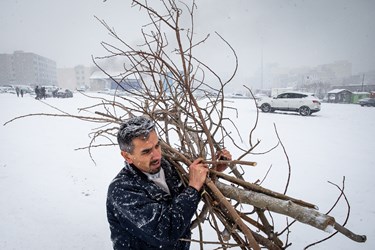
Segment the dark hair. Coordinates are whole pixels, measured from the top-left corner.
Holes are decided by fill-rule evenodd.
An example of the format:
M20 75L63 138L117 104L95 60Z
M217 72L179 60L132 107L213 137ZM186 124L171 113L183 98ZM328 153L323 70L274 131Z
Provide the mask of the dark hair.
M134 117L128 119L121 124L117 135L117 139L120 149L127 152L132 153L134 148L133 139L141 137L148 138L150 133L155 130L155 125L153 121L146 117L142 116Z

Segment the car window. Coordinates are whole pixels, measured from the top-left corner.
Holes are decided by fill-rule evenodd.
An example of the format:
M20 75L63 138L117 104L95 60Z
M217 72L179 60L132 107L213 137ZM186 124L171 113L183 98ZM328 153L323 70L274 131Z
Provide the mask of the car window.
M301 95L297 93L289 93L289 98L296 99L297 98L301 98Z

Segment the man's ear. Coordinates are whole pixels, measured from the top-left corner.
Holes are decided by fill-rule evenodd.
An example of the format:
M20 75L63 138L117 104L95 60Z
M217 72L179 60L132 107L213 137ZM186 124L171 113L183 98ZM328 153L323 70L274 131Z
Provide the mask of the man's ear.
M129 153L125 151L121 151L121 154L126 161L130 164L132 164L133 163L132 158L131 158Z

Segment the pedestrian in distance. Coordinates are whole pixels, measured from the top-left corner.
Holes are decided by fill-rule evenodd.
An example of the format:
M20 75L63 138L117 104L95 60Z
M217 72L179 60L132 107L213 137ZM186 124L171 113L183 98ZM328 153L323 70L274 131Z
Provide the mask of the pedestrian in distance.
M46 89L43 85L41 88L41 99L44 98L42 99L46 99Z
M40 95L41 97L41 92L39 87L38 84L35 88L35 90L34 90L36 95L35 99L39 100L41 98Z
M190 248L191 233L190 229L191 221L196 211L201 198L201 192L209 171L208 166L201 158L195 159L189 167L189 178L188 185L184 186L176 169L162 156L160 140L156 131L154 122L143 116L131 118L122 123L117 134L117 138L122 156L125 160L125 166L109 185L107 197L107 216L111 233L111 238L114 250L134 249L132 250L151 249L186 250ZM232 157L229 151L221 150L221 155L230 161ZM221 166L220 170L225 170L226 166Z

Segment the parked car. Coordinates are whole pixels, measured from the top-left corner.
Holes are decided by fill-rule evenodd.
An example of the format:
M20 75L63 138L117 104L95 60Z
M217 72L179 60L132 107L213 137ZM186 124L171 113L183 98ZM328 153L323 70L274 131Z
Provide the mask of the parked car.
M0 86L0 93L7 93L16 94L16 91L14 87L13 86L5 85L4 86Z
M364 99L360 99L358 102L358 104L362 106L362 107L367 106L371 106L375 107L375 98L362 98Z
M72 91L71 91L67 89L63 90L65 89L60 89L56 92L55 97L62 98L68 98L73 97L73 95Z
M312 114L321 110L321 103L318 98L316 98L313 94L307 93L290 91L280 94L273 98L269 97L262 98L257 101L257 107L264 112L273 112L277 110L284 111L290 111L297 112L303 116L307 116Z

